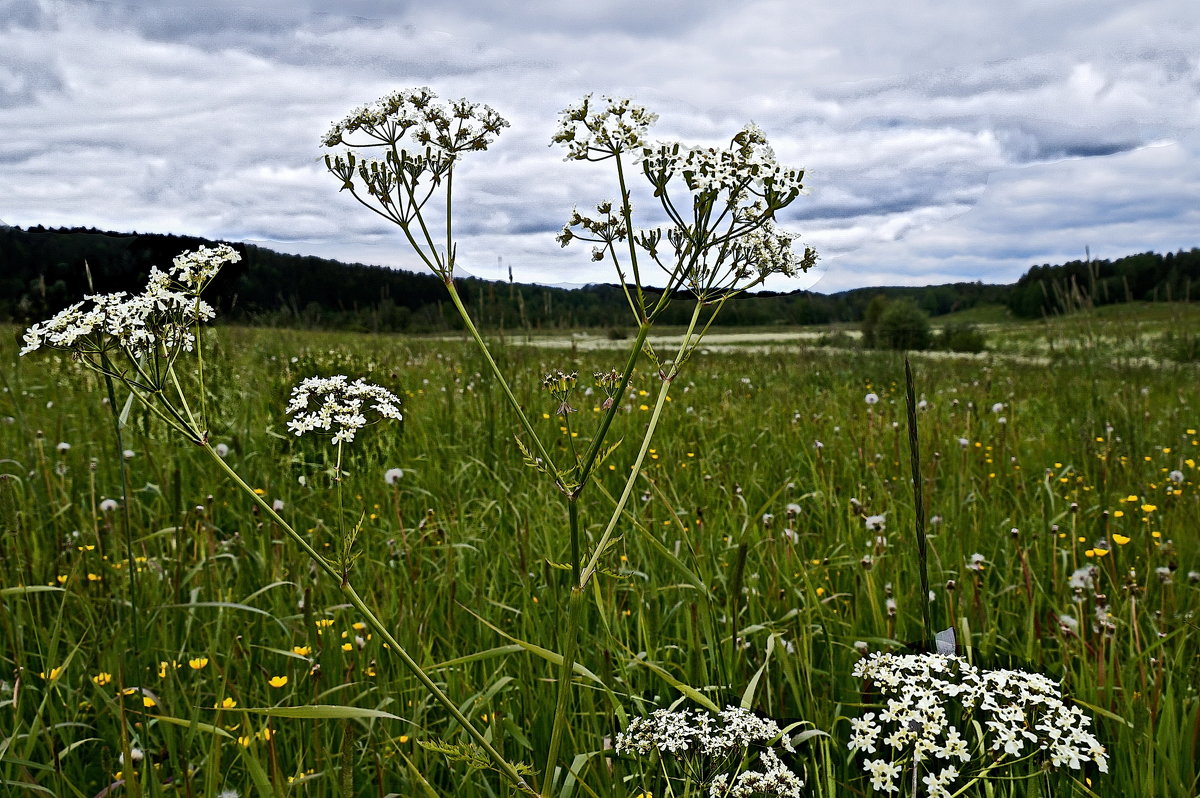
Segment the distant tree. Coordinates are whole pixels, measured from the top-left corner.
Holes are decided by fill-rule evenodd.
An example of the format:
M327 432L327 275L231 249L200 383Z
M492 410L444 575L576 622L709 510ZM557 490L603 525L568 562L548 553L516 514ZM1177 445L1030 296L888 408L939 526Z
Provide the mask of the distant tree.
M868 303L863 313L862 320L862 345L866 348L875 348L879 347L878 336L878 329L881 318L888 305L888 300L884 294L876 294Z
M887 304L879 318L875 336L876 347L897 350L921 350L930 348L932 340L929 318L928 314L909 299L901 299Z

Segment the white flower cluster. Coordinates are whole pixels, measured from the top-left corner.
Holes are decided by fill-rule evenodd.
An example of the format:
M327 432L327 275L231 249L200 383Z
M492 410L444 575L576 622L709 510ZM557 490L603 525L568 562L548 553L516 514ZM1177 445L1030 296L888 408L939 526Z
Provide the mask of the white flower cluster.
M1088 729L1092 720L1077 707L1065 704L1058 685L1045 675L1021 671L978 669L957 656L932 654L908 655L874 653L855 664L853 676L870 680L886 700L881 712L869 712L851 722L850 750L874 754L879 746L891 750L891 757L863 761L874 790L895 791L900 768L896 763L909 754L916 764L933 760L940 770L928 765L925 781L931 796L949 797L949 788L959 776L958 765L947 760L969 763L972 750L983 750L991 759L986 766L1000 764L1005 757L1018 758L1040 750L1047 756L1050 766L1080 769L1086 761L1095 764L1101 772L1107 772L1106 749ZM972 742L963 736L960 727L982 735L982 739Z
M170 274L152 267L145 289L140 294L130 295L125 292L91 295L63 310L50 319L31 326L24 335L23 355L44 347L68 350L84 355L96 355L117 347L123 348L135 360L155 355L162 350L191 350L195 342L193 329L198 323L210 320L216 314L211 306L198 298L200 292L225 263L240 260L240 255L230 247L221 245L215 248L202 247L195 253L186 252L177 257Z
M360 379L351 383L346 376L339 375L327 378L315 377L306 378L292 390L286 412L293 416L287 423L288 429L298 436L310 431L333 433L332 444L353 442L356 434L369 423L366 413L369 409L382 418L400 420L402 416L399 409L400 400L388 390Z
M361 202L405 229L419 217L422 208L439 186L448 186L448 178L462 153L487 149L508 122L489 106L462 100L441 103L428 88L390 93L374 103L358 109L333 126L321 140L325 147L346 146L346 151L325 155L324 162L328 171ZM444 263L431 265L440 275L452 271L450 264ZM363 157L363 151L382 149L382 157ZM363 190L374 202L370 202L359 192Z
M794 248L794 243L799 236L779 229L770 219L740 239L741 255L736 261L736 277L739 281L754 278L761 280L772 274L782 274L791 278L815 265L817 258L816 251L806 245L803 256L798 256Z
M754 124L749 124L734 136L728 148L700 147L685 148L673 143L660 143L645 151L644 167L652 182L663 183L675 173L680 173L693 193L716 195L724 192L735 197L747 192L760 196L796 197L803 188L803 170L781 166L763 131Z
M334 123L322 139L325 147L397 145L411 130L411 138L416 145L437 150L446 155L471 150L485 150L508 122L489 106L462 99L447 103L437 102L437 95L427 87L393 92L352 112L340 122ZM346 140L351 134L362 134L367 140L365 144Z
M194 252L186 251L175 257L171 271L171 277L180 284L187 287L194 294L199 294L226 263L235 263L241 261L241 255L227 244L220 244L213 248L202 246Z
M658 116L627 98L602 97L600 103L594 103L589 93L577 104L562 110L558 128L552 138L552 143L564 144L568 153L564 160L603 160L622 152L640 153L645 146L645 131L658 120Z
M614 749L617 753L647 756L655 753L684 761L691 775L709 784L709 796L799 796L803 783L782 761L771 746L777 741L787 752L795 752L790 739L772 719L759 717L748 710L729 706L714 716L700 711L659 709L648 717L633 719L626 730L617 736ZM752 746L764 747L758 759L762 770L741 769L744 755Z

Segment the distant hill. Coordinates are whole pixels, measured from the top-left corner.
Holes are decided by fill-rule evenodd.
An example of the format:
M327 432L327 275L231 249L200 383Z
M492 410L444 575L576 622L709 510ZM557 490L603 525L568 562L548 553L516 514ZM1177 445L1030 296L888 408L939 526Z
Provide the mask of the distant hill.
M933 316L966 310L979 305L1002 304L1019 316L1034 316L1114 301L1191 299L1193 283L1200 284L1200 249L1164 255L1145 253L1112 261L1073 262L1059 266L1035 266L1013 286L961 283L922 287L862 288L830 295L804 291L786 293L764 292L730 302L718 321L723 325L822 324L858 321L873 296L906 297ZM206 295L225 319L252 324L374 331L436 331L456 328L459 319L446 299L441 280L431 275L275 252L252 244L235 244L244 260L222 271ZM25 323L47 317L89 292L139 291L152 265L167 266L176 254L215 242L190 236L105 232L90 228L0 227L0 319ZM633 325L619 285L594 285L569 289L466 278L456 282L478 323L486 328L625 328ZM671 307L663 323L686 323L684 303Z

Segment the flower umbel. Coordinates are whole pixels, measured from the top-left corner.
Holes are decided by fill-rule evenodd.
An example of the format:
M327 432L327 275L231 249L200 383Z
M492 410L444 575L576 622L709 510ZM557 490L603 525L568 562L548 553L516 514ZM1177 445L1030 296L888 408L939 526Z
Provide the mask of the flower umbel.
M617 736L614 749L617 753L639 756L657 755L678 760L687 778L709 787L709 796L799 796L803 783L782 761L773 747L777 742L787 752L794 752L789 736L772 719L759 717L747 710L730 706L714 716L700 711L659 709L646 718L634 718L626 730ZM759 759L760 771L746 767L750 750L754 747L762 748Z
M298 436L310 431L319 431L333 434L332 444L353 442L356 433L370 423L366 413L370 412L382 419L401 420L400 400L388 390L359 379L351 383L343 374L327 378L311 377L304 380L292 390L286 413L293 416L287 423L288 429Z
M950 796L950 787L960 775L969 777L968 767L993 770L1039 752L1050 768L1066 765L1076 771L1090 761L1102 772L1107 772L1107 751L1089 730L1091 718L1064 700L1057 684L1042 674L1013 670L989 670L977 668L958 656L930 654L910 655L876 653L855 663L853 675L870 681L883 700L883 708L851 722L850 750L874 753L879 746L889 750L887 757L862 762L875 790L893 791L900 762L927 763L925 782L931 795Z
M596 103L588 93L578 105L570 106L562 111L558 128L552 138L552 143L564 144L568 153L564 160L604 160L626 151L637 151L645 147L645 132L659 117L630 99L604 96Z

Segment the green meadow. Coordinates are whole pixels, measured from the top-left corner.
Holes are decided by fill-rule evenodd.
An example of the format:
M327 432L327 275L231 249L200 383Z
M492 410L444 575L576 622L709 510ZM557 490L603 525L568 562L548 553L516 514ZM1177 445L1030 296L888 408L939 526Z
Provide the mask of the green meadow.
M6 329L0 347L0 794L64 796L513 796L502 776L428 747L466 743L463 732L338 589L211 460L134 402L116 443L105 382L60 351L18 357L20 330ZM827 349L767 334L702 344L675 379L632 496L574 616L579 641L552 793L566 797L668 795L611 746L629 720L664 706L744 706L808 733L788 760L813 796L871 795L860 757L848 752L849 723L871 700L850 670L866 651L900 651L924 638L902 357L894 353ZM1200 370L1162 358L1156 342L1195 321L1192 306L1133 307L1022 325L982 316L990 352L973 356L912 354L933 627L954 629L961 653L979 665L1037 670L1060 682L1108 749L1109 773L1090 768L976 784L967 795L1192 796L1200 789L1200 532ZM537 784L546 784L571 584L568 510L551 483L524 462L517 423L472 341L221 327L204 331L205 398L212 437L228 464L320 552L333 552L346 522L358 529L349 578L411 656L509 761L530 764ZM541 439L562 459L591 442L604 396L578 394L567 417L541 386L547 372L620 369L626 355L586 341L492 334L488 340ZM366 429L345 453L340 507L331 489L337 446L287 432L284 413L291 387L309 375L359 375L402 398L404 421ZM634 459L661 381L641 362L608 433L617 442L577 507L584 549L599 541Z

